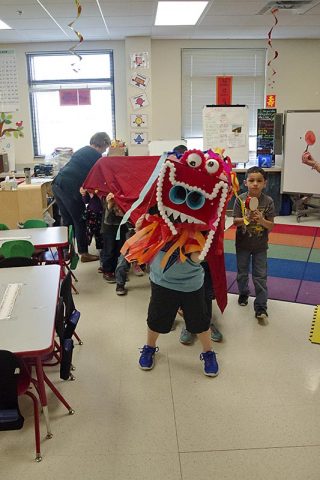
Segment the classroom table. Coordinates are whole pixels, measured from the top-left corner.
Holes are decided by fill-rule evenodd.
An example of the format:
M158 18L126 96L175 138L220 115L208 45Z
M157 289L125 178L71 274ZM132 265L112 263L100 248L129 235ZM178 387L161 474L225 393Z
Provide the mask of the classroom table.
M60 267L64 265L63 252L63 247L68 247L68 227L64 226L52 226L54 227L38 228L20 229L0 230L0 247L3 242L13 240L28 240L37 248L57 248Z
M13 283L23 284L19 290L10 318L0 319L0 349L7 350L26 360L31 360L35 367L36 373L36 383L43 411L47 429L47 437L51 438L52 434L49 420L48 405L45 387L46 376L43 370L43 359L54 350L55 317L60 285L60 265L49 265L47 266L38 266L7 268L0 269L0 305L8 284ZM75 413L54 386L48 384L58 398L68 409L70 414Z

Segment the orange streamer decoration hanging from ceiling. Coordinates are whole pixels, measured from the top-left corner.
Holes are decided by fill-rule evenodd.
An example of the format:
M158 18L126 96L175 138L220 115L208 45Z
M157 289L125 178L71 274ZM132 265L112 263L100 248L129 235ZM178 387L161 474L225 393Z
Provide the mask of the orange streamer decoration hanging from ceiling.
M267 42L270 49L272 50L273 54L273 58L272 58L268 61L267 65L269 69L268 86L272 88L274 87L275 81L274 76L276 75L276 71L273 66L271 66L272 62L274 62L278 56L278 51L273 48L272 41L272 34L273 30L276 26L278 23L278 19L276 15L279 11L278 8L272 8L271 12L274 18L274 24L268 33L268 42Z
M77 8L77 16L72 22L68 24L68 26L77 36L79 40L79 42L70 48L69 51L71 53L78 57L79 61L83 60L82 59L82 58L79 54L75 52L75 50L83 41L83 35L73 27L73 24L78 20L80 16L82 11L82 7L79 1L80 0L74 0L74 2ZM75 63L71 64L71 67L72 65L74 71L77 72L80 70L76 68Z

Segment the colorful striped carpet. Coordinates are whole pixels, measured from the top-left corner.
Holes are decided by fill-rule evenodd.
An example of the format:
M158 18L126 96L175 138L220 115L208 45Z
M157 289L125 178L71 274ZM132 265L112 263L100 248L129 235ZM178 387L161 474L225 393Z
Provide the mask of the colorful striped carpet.
M268 282L269 298L271 299L315 305L320 303L320 227L314 227L277 224L269 235L268 266ZM235 236L235 227L231 226L225 233L225 238L224 242L228 289L229 293L238 293L236 278L236 262L234 242ZM250 291L254 296L254 290L251 278L250 279Z

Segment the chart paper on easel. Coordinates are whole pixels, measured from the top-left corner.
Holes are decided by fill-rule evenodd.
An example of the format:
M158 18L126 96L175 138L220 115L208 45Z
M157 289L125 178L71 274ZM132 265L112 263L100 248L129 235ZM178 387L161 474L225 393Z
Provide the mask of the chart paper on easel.
M204 150L220 147L225 149L225 154L229 156L234 163L244 163L248 161L249 153L248 117L248 106L208 106L203 108L203 144Z

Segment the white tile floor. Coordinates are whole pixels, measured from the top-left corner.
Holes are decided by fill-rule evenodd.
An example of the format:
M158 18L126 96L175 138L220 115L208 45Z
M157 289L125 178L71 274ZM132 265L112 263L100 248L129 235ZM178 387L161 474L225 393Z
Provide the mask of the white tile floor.
M313 313L313 306L269 301L269 326L259 326L253 315L252 299L247 307L238 307L236 296L230 294L228 307L222 316L214 305L217 323L224 335L224 342L214 345L220 365L220 376L209 379L202 374L199 341L190 347L179 344L180 324L176 330L160 338L155 369L147 373L137 368L138 348L145 342L145 320L149 294L148 279L130 276L128 297L116 297L114 285L107 284L97 272L97 263L80 264L77 271L80 295L74 297L81 316L78 332L84 340L84 346L75 346L76 382L59 381L57 372L49 373L76 411L75 416L69 416L63 406L49 393L50 411L54 435L51 440L45 440L45 430L42 424L42 445L43 461L37 465L33 460L33 425L29 399L22 399L21 406L26 418L25 427L19 432L0 432L0 471L2 480L52 480L56 478L72 480L208 480L320 480L320 346L311 344L308 339ZM301 225L320 225L319 218L301 220ZM276 218L278 223L297 223L293 216Z

